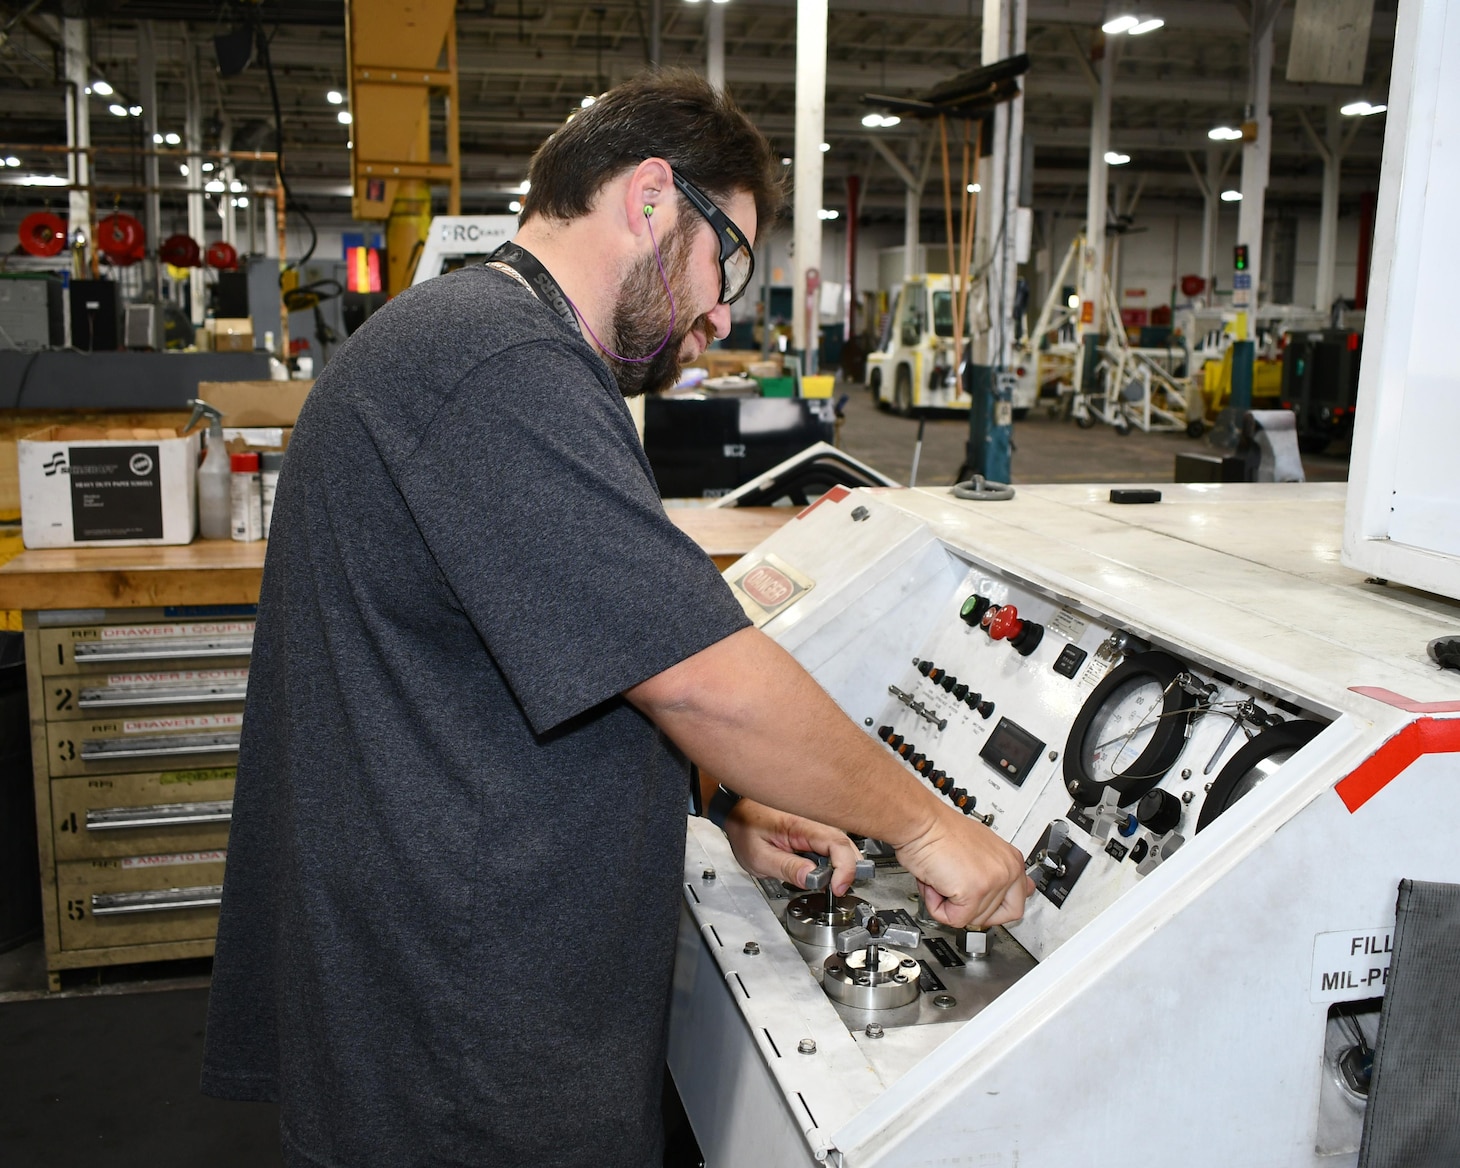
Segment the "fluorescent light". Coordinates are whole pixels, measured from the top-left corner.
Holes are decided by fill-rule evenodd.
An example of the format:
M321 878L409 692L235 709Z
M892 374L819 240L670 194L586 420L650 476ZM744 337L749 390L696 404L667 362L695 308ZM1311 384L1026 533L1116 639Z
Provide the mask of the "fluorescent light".
M56 176L31 174L23 177L20 181L21 185L32 186L43 186L54 187L67 185L67 178Z
M179 135L174 132L168 132L164 137L166 144L174 146L179 145L181 140Z
M1111 35L1117 35L1126 33L1137 26L1140 22L1136 16L1127 14L1113 18L1102 25L1102 32Z
M580 102L580 107L585 109L590 107L596 103L597 97L593 95L585 95Z
M184 164L179 166L180 174L184 177L188 177L190 173L188 165Z
M209 193L222 193L225 189L225 184L220 180L214 179L205 184L204 190Z
M1387 105L1373 105L1363 99L1341 106L1340 114L1347 116L1368 116L1386 111Z
M153 143L159 145L163 144L165 140L162 134L158 133L154 133L152 137Z
M1237 128L1226 126L1218 126L1208 131L1209 139L1217 141L1234 141L1242 138L1242 131Z
M818 213L821 220L836 220L839 216L839 212L834 209L821 208Z
M1220 199L1225 202L1237 202L1242 200L1242 193L1234 189L1228 189L1221 192Z
M522 205L520 201L514 199L509 202L508 207L510 212L515 213L520 213Z
M1128 35L1135 36L1145 34L1163 27L1165 23L1163 19L1153 17L1141 21L1133 27L1128 30Z
M128 107L128 111L129 115L134 117L142 115L143 107L135 104Z
M234 180L228 185L231 192L236 194L244 192L247 188L241 181Z
M968 185L967 188L968 193L981 193L981 184L974 183Z
M525 194L529 193L531 186L530 180L524 179L519 185L517 189L519 194Z
M235 206L246 208L250 202L246 195L242 195L233 201Z
M114 93L114 89L109 83L102 79L98 79L93 82L90 91L102 96L110 96Z
M338 105L343 104L344 100L344 96L340 91L331 89L327 92L326 97L327 101L331 104Z
M885 115L882 122L883 128L889 128L900 124L900 117L896 115Z
M791 157L783 156L781 159L781 164L784 166L791 166L793 161Z
M1107 151L1104 155L1104 161L1109 165L1114 166L1118 166L1126 164L1130 162L1131 158L1128 154L1124 154L1116 151Z
M820 146L820 148L823 153L827 152L832 148L828 142L823 141Z
M340 124L347 125L352 124L353 119L350 111L346 110L342 110L337 113L337 120Z
M862 118L861 122L864 127L873 128L881 127L883 122L882 115L878 113L869 113Z
M206 161L201 164L201 170L205 173L210 173L215 169L215 165L211 162L206 162Z
M126 107L116 103L112 103L109 107L109 112L118 117L128 117L128 111Z
M4 164L8 167L19 167L21 164L21 160L12 154L4 158Z

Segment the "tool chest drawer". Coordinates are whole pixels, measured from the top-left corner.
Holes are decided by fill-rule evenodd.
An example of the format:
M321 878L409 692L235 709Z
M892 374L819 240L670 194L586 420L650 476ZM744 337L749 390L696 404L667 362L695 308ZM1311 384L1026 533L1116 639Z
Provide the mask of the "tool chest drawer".
M47 958L52 988L60 988L61 969L208 954L215 937L255 624L252 605L26 612L24 618Z
M226 851L210 851L158 854L103 860L61 862L56 865L57 894L60 907L60 940L62 950L95 949L125 945L211 938L216 932Z
M54 779L51 785L55 856L59 860L106 858L140 854L221 849L226 847L231 816L235 768L212 767L147 773Z
M43 627L38 630L38 662L42 676L120 672L124 669L202 668L204 662L217 663L218 668L247 659L252 650L254 623L253 619L184 621L164 619L141 620L128 613L125 623L94 622L58 627Z

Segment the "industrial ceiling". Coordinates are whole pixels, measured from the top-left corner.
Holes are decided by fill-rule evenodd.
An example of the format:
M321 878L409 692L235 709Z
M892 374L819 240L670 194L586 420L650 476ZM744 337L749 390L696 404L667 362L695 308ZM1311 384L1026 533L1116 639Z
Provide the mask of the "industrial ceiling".
M62 14L88 18L95 71L123 96L138 92L136 28L141 20L154 20L159 54L159 129L183 129L186 53L199 54L208 149L231 129L233 148L272 149L273 123L267 80L257 63L228 80L217 76L212 38L242 24L240 3L130 0L55 3L8 0L0 5L0 141L20 165L0 169L1 224L11 227L25 211L65 196L43 187L20 185L29 175L60 173L61 159L26 147L66 142L59 31ZM537 144L589 95L647 66L651 0L463 0L457 8L464 212L505 212ZM1191 165L1204 166L1210 128L1241 122L1247 91L1249 40L1246 3L1214 0L1140 0L1138 11L1163 17L1166 26L1144 37L1119 37L1111 145L1132 158L1111 180L1142 185L1147 200L1200 200ZM873 131L863 127L863 93L911 94L978 62L982 4L971 0L909 0L858 3L830 0L824 206L846 208L846 176L861 175L865 219L901 219L902 181L869 140L876 133L902 158L917 156L915 122ZM346 88L343 2L262 0L283 114L286 164L295 198L317 216L348 215L348 129L325 93ZM1091 106L1090 54L1102 21L1123 7L1103 0L1030 0L1025 132L1034 142L1036 207L1078 215L1083 209ZM1269 208L1317 207L1323 165L1309 129L1321 137L1326 108L1335 101L1386 99L1397 0L1377 0L1362 86L1297 85L1283 79L1293 20L1291 4L1277 17L1271 102L1274 123ZM794 125L795 3L791 0L732 0L724 8L726 85L777 146L789 155ZM666 65L704 66L707 3L662 0L661 59ZM1342 184L1346 202L1377 186L1384 118L1353 119ZM109 114L112 98L90 97L93 143L143 147L142 118ZM141 162L117 154L98 161L98 184L140 185ZM184 181L171 166L163 171L178 192L163 207L180 206ZM940 192L929 183L924 213L940 214ZM266 185L266 166L253 176Z

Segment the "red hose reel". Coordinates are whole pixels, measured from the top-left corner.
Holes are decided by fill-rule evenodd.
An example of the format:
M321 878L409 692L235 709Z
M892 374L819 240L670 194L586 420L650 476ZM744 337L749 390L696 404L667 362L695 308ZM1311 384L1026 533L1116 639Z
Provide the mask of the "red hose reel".
M146 237L145 227L134 217L124 213L115 213L97 221L95 246L117 266L129 266L144 258Z
M42 257L54 257L65 247L67 233L65 221L59 216L49 211L38 211L25 216L19 227L19 242L24 251L33 256Z

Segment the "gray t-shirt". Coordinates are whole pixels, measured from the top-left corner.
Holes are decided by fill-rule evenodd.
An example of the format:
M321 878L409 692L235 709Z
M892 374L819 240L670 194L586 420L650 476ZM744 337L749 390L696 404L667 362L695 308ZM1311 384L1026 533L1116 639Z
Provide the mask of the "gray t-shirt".
M666 518L628 410L607 367L570 326L507 275L477 266L433 281L393 299L340 349L307 398L281 472L260 601L207 1031L202 1088L211 1095L280 1101L285 1162L292 1166L647 1165L659 1156L659 1092L683 857L688 763L620 694L749 623L707 557Z

